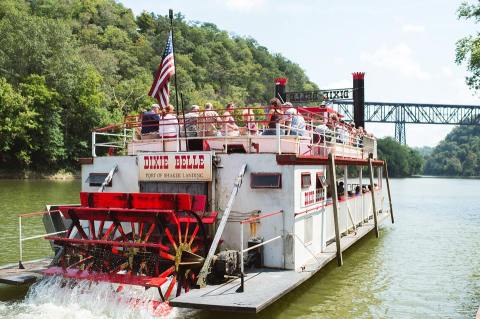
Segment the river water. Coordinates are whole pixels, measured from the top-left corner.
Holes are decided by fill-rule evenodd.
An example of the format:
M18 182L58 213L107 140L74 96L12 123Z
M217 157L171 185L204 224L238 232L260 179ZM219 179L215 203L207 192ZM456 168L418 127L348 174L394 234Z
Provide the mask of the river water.
M337 267L333 262L313 278L262 312L257 318L473 318L480 303L480 235L480 199L478 195L480 180L425 178L393 179L392 184L396 223L384 222L379 240L370 235L344 254L344 267ZM66 288L55 282L50 281L33 288L25 298L26 289L10 289L0 286L0 318L75 318L82 319L136 318L149 317L148 312L128 309L117 303L115 297L110 296L111 289L105 285L75 289ZM0 264L18 261L18 213L42 210L44 203L78 203L79 182L29 181L0 181ZM176 318L248 318L244 315L228 315L206 311L174 310L168 317ZM25 259L39 258L49 253L49 245L41 240L34 240L25 246ZM24 225L25 236L38 234L43 231L39 218L33 218Z

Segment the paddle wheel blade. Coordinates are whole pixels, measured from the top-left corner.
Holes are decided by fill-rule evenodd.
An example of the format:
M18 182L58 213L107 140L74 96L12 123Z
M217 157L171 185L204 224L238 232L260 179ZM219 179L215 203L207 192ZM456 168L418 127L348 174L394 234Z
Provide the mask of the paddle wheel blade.
M60 267L51 267L43 272L44 275L49 276L57 276L59 275L65 278L81 280L86 280L96 282L106 282L120 284L134 285L148 287L161 287L168 280L165 278L156 278L144 276L138 276L126 274L115 274L99 273L79 270L77 269L64 269Z

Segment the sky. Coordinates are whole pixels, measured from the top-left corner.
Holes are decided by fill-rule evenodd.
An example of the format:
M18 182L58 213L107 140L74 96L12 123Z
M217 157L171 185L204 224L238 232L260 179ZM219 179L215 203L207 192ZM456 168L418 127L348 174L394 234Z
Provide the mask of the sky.
M252 37L272 52L281 54L302 67L310 79L322 88L340 88L352 86L351 72L365 71L365 101L428 103L463 104L480 105L480 99L465 85L466 66L455 64L455 42L461 38L478 32L473 21L458 20L456 11L462 0L410 0L396 1L374 0L340 0L334 1L316 0L164 0L160 1L142 0L120 0L137 15L143 11L167 15L170 8L183 14L188 21L212 22L222 29L236 35ZM454 126L407 124L406 129L407 144L411 146L434 146L446 136ZM365 128L379 137L394 135L394 124L367 123Z

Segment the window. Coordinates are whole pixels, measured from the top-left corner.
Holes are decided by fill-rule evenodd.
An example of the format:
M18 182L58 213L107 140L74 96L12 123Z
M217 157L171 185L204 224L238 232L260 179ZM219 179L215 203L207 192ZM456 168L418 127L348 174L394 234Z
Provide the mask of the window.
M251 173L250 178L250 184L251 188L280 188L282 187L281 182L281 173Z
M326 179L322 172L317 172L316 175L316 189L322 189L322 188L327 186L326 183Z
M309 173L301 173L301 188L307 188L311 186L311 174Z
M90 173L88 179L87 177L86 183L89 183L89 186L101 186L105 179L108 175L108 173ZM105 186L110 187L112 186L112 181L111 181Z
M310 217L305 218L304 223L304 243L307 244L311 243L313 238L313 216L308 216Z

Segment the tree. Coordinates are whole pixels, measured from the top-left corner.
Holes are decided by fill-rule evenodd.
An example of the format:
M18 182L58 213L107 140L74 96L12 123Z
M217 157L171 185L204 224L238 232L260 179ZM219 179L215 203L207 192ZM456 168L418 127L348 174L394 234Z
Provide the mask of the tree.
M46 167L49 165L55 165L65 158L65 151L61 118L61 109L59 101L60 96L57 92L48 88L44 77L36 75L30 75L20 86L20 90L25 99L29 107L35 114L34 120L36 124L27 130L30 137L32 146L30 155L34 167Z
M31 163L30 152L33 147L32 140L28 133L29 131L38 127L34 120L37 114L30 109L24 97L11 86L4 78L0 78L0 162L22 167Z
M21 160L22 168L49 169L74 167L77 158L90 155L90 132L95 128L122 121L123 116L138 113L155 101L147 95L155 72L158 67L171 23L167 16L144 12L135 17L132 11L114 0L72 0L64 1L42 0L2 0L0 4L0 70L2 102L0 106L0 146L2 163L18 167L17 162ZM189 22L180 12L174 16L177 81L185 103L201 105L208 101L219 107L233 100L239 105L250 103L266 103L272 96L274 86L273 78L288 76L291 90L317 89L299 65L278 54L273 54L253 39L232 35L211 23ZM175 104L176 87L171 86L171 102Z
M450 176L480 176L480 163L478 159L480 158L480 127L476 126L458 126L451 131L433 150L431 154L427 158L424 172L429 175Z
M456 44L456 62L459 64L466 63L468 70L472 73L466 79L468 84L473 90L478 91L480 88L480 35L474 35L476 36L471 35L458 40ZM459 19L472 20L476 23L480 22L480 3L472 4L466 2L462 3L457 12Z
M422 170L424 162L423 158L417 150L412 149L407 146L402 145L392 138L391 137L388 137L377 140L377 145L378 157L388 162L389 175L393 177L406 177L422 173Z

